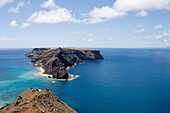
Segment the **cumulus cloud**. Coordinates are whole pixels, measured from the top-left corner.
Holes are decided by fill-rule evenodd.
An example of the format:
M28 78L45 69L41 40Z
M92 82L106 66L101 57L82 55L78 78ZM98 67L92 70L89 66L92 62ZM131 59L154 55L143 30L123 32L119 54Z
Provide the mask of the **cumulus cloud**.
M163 26L160 24L156 25L155 24L154 29L161 29Z
M17 8L11 7L8 11L8 12L19 13L20 6L21 7L22 7L26 4L22 1L20 1L20 3L19 1L16 7Z
M12 20L14 21L11 21L10 26L13 27L17 27L18 25L16 20Z
M128 14L128 12L139 12L135 15L140 16L147 16L147 11L160 10L170 10L170 0L127 0L116 0L112 7L106 6L104 6L100 8L95 8L87 14L86 15L86 19L83 20L84 23L88 23L92 24L104 22L111 19L124 16Z
M170 10L170 4L169 6L170 1L168 0L127 0L129 1L125 0L116 0L116 1L113 6L114 8L125 11L131 11L146 10L161 10L163 9Z
M41 5L42 8L48 8L51 10L47 11L43 10L35 12L31 15L28 19L29 22L38 23L53 23L68 22L80 23L80 20L79 20L74 17L75 16L71 14L72 12L72 11L65 9L67 8L62 8L59 6L55 5L55 4L54 0L49 0L47 1L46 1L42 4Z
M143 10L137 13L136 14L137 17L144 17L148 15L149 14L145 11Z
M22 23L22 26L20 27L25 28L30 26L30 23L25 22L27 23Z
M13 38L2 37L1 36L0 41L15 41L19 39Z
M78 23L81 21L79 20L78 20L74 17L71 15L71 11L66 10L68 9L62 8L58 8L58 9L47 11L42 11L34 12L28 19L28 21L35 23L52 23L67 22L73 22Z
M89 24L102 23L106 21L117 17L121 17L126 15L127 13L122 11L116 10L108 6L105 6L101 8L94 8L88 15L87 14L88 18L84 19L83 20L84 23Z
M14 1L12 0L0 0L0 7L6 5L8 3L12 3Z

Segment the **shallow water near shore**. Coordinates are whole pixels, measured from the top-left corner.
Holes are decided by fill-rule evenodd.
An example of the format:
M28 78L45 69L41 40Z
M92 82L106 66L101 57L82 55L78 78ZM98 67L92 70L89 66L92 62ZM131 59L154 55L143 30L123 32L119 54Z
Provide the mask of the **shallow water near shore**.
M69 68L68 73L75 75L81 76L71 81L61 81L50 79L46 77L34 75L39 72L36 67L32 67L29 59L24 56L27 51L31 51L31 49L7 49L5 50L0 50L0 106L2 106L13 101L20 93L27 89L31 87L36 87L40 89L48 88L53 92L63 101L71 107L77 111L81 113L111 113L109 112L118 113L170 113L170 108L169 110L170 102L170 49L99 49L103 55L105 59L102 61L89 61L82 64L79 64L73 67Z

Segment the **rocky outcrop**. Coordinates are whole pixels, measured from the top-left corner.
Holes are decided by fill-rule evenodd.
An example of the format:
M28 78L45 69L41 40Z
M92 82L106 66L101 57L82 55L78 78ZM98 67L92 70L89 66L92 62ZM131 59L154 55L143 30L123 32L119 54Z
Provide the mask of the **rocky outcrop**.
M32 52L25 53L28 58L33 58L33 60L31 61L33 64L33 66L40 67L41 67L45 70L44 74L48 74L52 75L53 78L60 79L69 79L69 76L66 70L67 67L70 67L78 63L83 63L81 62L86 61L102 60L104 59L102 55L101 56L100 51L91 49L72 48L59 48L55 49L45 48L36 48L32 50Z
M49 90L47 89L43 89L45 90L40 91L36 88L29 88L18 96L15 101L12 102L12 103L5 106L1 108L0 109L0 113L76 113L76 111L71 108L63 102L54 94Z

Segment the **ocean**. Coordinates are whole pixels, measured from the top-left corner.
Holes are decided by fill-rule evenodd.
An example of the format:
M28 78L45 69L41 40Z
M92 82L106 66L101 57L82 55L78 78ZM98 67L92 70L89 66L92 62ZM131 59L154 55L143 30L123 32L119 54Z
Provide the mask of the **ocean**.
M101 61L90 61L79 64L73 67L68 70L69 73L75 75L79 75L79 77L71 81L60 81L49 79L45 77L35 75L40 72L36 67L32 67L29 59L24 56L26 52L31 51L31 49L0 49L0 106L10 103L15 100L16 97L25 90L31 87L36 87L40 89L48 88L49 89L58 96L61 100L80 113L170 113L170 49L120 49L104 48L100 48L100 50L105 59Z

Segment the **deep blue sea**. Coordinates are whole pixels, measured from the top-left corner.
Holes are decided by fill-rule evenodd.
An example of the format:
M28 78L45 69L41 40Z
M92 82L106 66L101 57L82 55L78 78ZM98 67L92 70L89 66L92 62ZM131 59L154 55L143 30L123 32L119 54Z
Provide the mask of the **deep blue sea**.
M170 49L99 49L103 55L105 59L102 61L92 61L77 65L69 69L68 73L81 76L76 79L71 81L60 81L49 79L45 77L34 75L39 72L36 67L32 67L29 59L24 56L27 51L31 51L31 49L0 49L0 106L2 106L13 101L19 94L28 88L32 87L36 87L40 89L48 88L53 92L63 101L78 112L81 113L170 113Z

